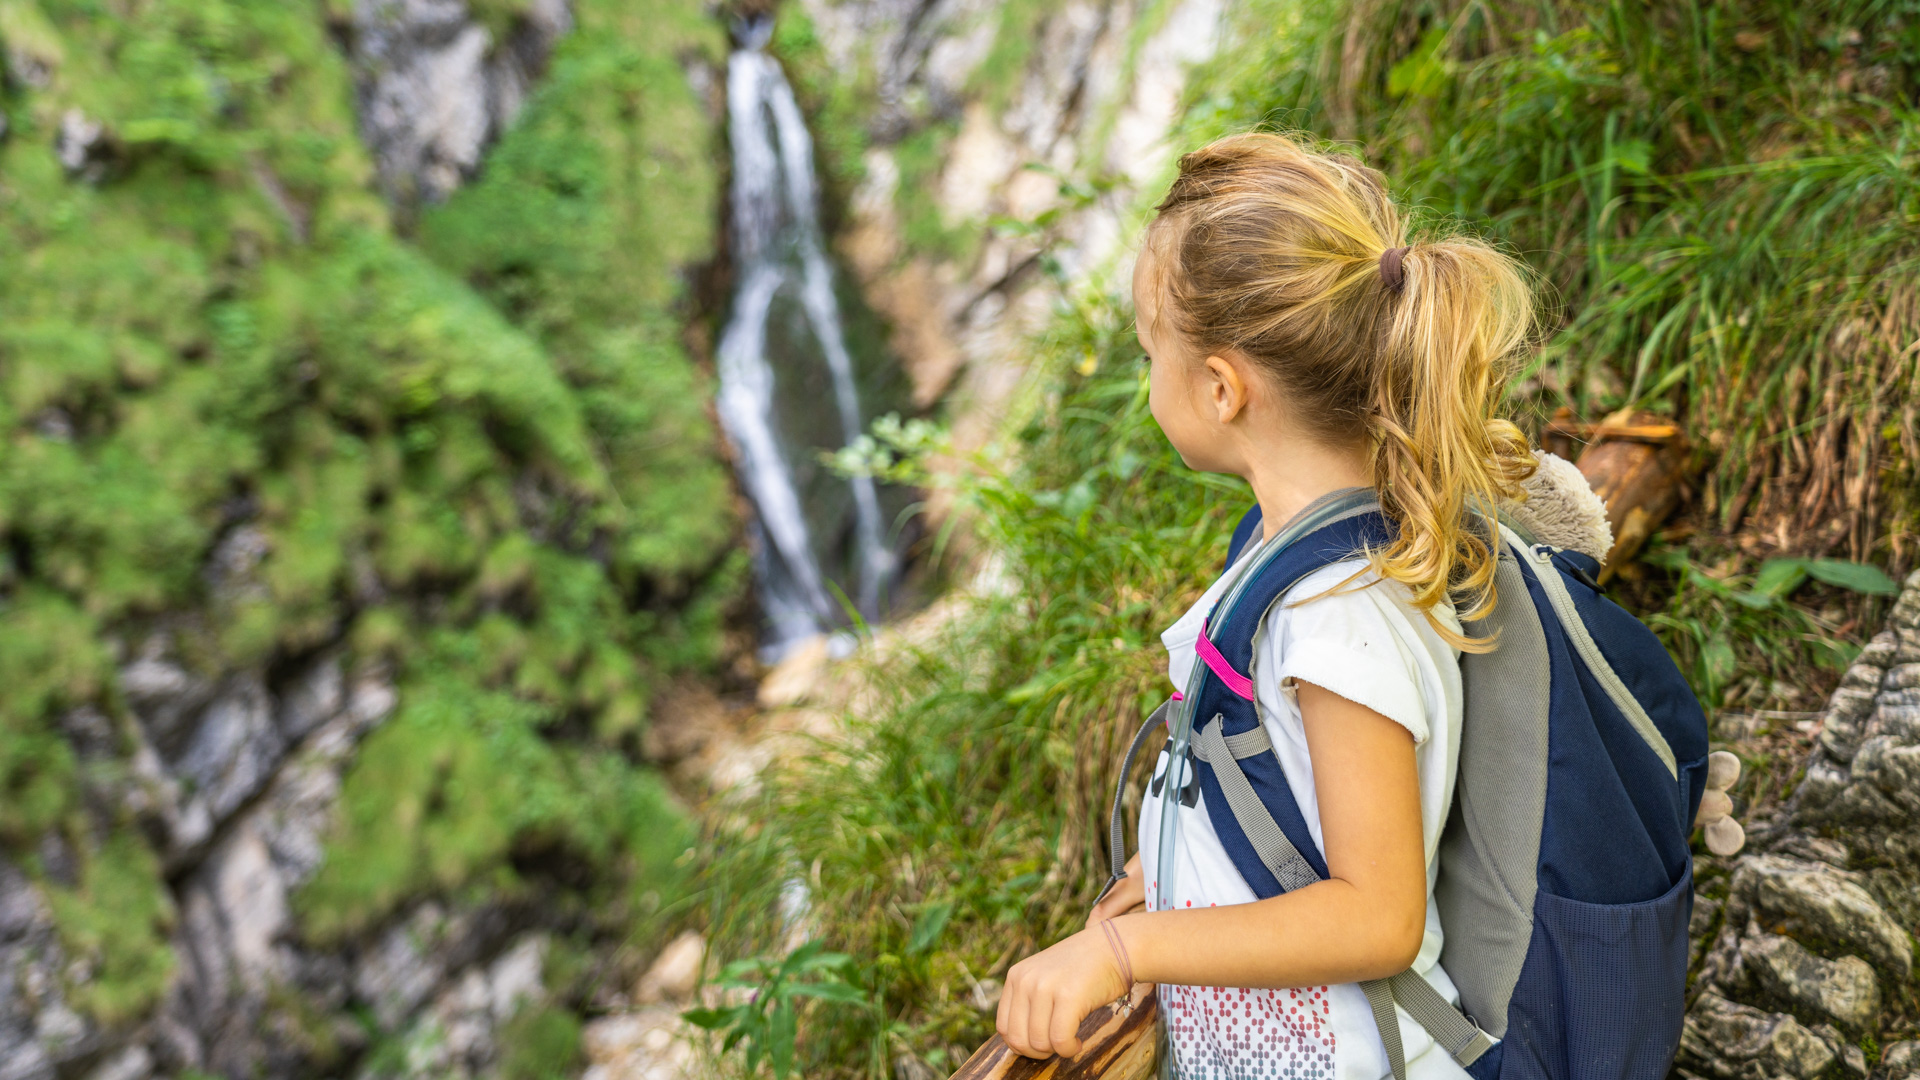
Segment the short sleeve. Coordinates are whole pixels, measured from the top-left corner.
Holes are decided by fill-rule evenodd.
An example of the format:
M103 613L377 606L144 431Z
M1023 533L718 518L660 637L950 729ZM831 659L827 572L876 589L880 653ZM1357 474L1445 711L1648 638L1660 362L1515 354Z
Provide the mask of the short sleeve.
M1360 704L1406 727L1420 746L1430 736L1430 721L1420 662L1414 650L1423 647L1419 630L1409 619L1424 617L1394 596L1395 585L1366 577L1328 594L1352 575L1353 567L1332 566L1303 580L1269 616L1266 663L1275 663L1282 693L1293 700L1296 681L1306 681Z

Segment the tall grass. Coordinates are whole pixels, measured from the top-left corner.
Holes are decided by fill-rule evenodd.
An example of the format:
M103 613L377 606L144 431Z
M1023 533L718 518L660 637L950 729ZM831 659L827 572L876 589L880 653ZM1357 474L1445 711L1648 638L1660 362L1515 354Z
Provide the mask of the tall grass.
M1749 532L1748 554L1789 550L1911 562L1913 464L1920 454L1914 411L1920 317L1911 283L1919 249L1914 98L1920 6L1883 0L1646 5L1617 0L1562 0L1549 4L1364 0L1321 8L1258 0L1237 9L1248 44L1220 61L1195 116L1195 136L1262 123L1301 128L1354 142L1427 212L1467 219L1530 258L1555 295L1562 325L1535 364L1534 404L1542 410L1565 404L1592 418L1628 405L1681 416L1702 443L1701 526Z

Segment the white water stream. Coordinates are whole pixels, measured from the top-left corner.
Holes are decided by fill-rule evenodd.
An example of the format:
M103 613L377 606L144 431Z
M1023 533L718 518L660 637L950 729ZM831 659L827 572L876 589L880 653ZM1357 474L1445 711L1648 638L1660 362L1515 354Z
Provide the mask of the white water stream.
M777 297L790 289L826 362L843 442L852 443L864 430L859 397L834 292L831 267L822 247L809 132L780 65L762 51L771 26L764 21L743 29L744 44L728 61L728 102L732 155L732 254L738 279L731 314L718 344L718 417L734 448L738 475L756 510L754 559L761 601L770 626L762 651L770 657L840 621L841 604L833 597L810 532L803 502L776 426L777 365L784 358L767 356L767 323ZM871 476L849 477L853 507L852 580L844 590L863 618L878 618L882 596L898 565L886 541L879 498Z

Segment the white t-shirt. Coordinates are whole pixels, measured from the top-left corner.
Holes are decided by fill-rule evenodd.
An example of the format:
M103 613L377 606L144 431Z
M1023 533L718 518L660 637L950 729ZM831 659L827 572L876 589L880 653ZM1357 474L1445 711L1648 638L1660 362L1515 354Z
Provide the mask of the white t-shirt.
M1254 660L1255 701L1311 835L1324 852L1314 776L1293 680L1306 680L1402 723L1414 736L1428 879L1426 933L1413 967L1453 1003L1458 993L1438 962L1443 936L1432 895L1438 844L1453 794L1463 710L1458 654L1411 604L1409 590L1368 573L1340 592L1319 596L1367 567L1362 559L1327 566L1303 579L1269 614ZM1161 993L1178 1077L1227 1080L1278 1076L1294 1080L1379 1080L1391 1073L1371 1009L1358 983L1283 989L1162 986ZM1257 900L1217 838L1204 794L1193 808L1182 808L1172 895L1159 894L1161 809L1179 800L1148 797L1140 821L1140 843L1149 909L1238 904ZM1230 570L1163 634L1173 685L1184 689L1195 660L1199 629L1234 577ZM1403 1011L1398 1012L1409 1080L1460 1080L1466 1072ZM1435 612L1457 631L1454 611L1448 606ZM1154 775L1164 775L1169 760L1163 750ZM1251 544L1241 559L1250 559L1263 544Z

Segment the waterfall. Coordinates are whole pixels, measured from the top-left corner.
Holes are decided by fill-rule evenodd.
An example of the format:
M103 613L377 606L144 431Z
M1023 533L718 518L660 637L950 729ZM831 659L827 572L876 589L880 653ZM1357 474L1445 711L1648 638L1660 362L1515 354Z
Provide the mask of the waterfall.
M755 509L754 556L759 593L769 625L763 653L772 656L840 621L841 605L830 593L829 575L821 564L792 465L783 449L775 409L780 391L775 365L786 357L769 356L768 321L780 297L798 304L828 373L841 444L850 443L864 431L860 400L820 230L810 135L780 65L762 51L772 25L763 17L740 27L741 46L730 57L727 88L732 156L732 254L738 282L717 351L719 420L734 449L738 476ZM886 539L879 497L871 476L848 477L853 513L849 597L863 618L877 618L883 594L898 565Z

